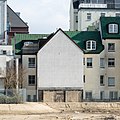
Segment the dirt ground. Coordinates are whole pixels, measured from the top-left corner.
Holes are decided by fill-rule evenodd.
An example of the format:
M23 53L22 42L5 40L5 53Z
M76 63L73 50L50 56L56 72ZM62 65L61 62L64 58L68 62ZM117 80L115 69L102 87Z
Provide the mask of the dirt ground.
M13 104L6 104L0 105L0 120L120 120L120 104L119 102L111 103L92 103L88 102L90 103L33 103L17 104L11 105Z

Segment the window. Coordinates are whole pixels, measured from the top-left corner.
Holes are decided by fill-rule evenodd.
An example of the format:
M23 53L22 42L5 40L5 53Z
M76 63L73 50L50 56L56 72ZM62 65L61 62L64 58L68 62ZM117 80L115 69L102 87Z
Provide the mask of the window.
M91 13L87 13L87 19L88 21L91 20Z
M105 66L105 59L104 58L100 58L100 68L104 68Z
M35 68L35 58L28 58L28 67L31 68Z
M83 81L85 84L85 74L83 77Z
M108 67L115 67L115 58L108 58Z
M87 68L92 68L92 58L87 58Z
M115 77L108 77L108 86L115 86Z
M120 13L116 13L116 17L120 17Z
M105 13L101 13L101 17L105 17Z
M118 98L118 92L116 91L111 91L110 90L109 95L110 100L117 100Z
M103 100L104 100L104 95L105 97L104 92L105 91L100 91L100 99Z
M96 50L96 41L95 41L89 40L91 41L87 41L86 44L86 49L89 50Z
M3 50L3 55L6 55L6 50Z
M86 3L90 3L91 0L86 0Z
M31 85L35 85L35 75L29 75L28 78L28 84Z
M83 58L83 65L85 65L85 58Z
M102 75L100 75L100 86L104 86L104 76Z
M27 101L30 102L31 102L31 95L27 95Z
M98 0L99 5L100 4L104 4L105 3L104 0Z
M114 52L115 50L115 43L108 43L108 52Z
M86 100L91 100L92 98L92 92L86 92L85 95Z
M76 23L78 23L78 16L76 16Z
M92 0L92 3L97 3L97 1L96 0Z
M33 95L33 102L36 102L37 101L36 96L37 95Z
M118 24L109 24L109 33L118 33Z

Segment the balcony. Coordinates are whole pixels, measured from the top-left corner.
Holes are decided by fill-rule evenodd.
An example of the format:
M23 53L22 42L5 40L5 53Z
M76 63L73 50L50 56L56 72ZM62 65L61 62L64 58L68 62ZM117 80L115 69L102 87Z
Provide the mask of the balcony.
M106 3L102 4L96 3L98 4L90 3L82 3L79 5L79 9L82 8L106 8L110 9L108 8L116 9L120 9L120 3Z
M107 4L92 4L88 3L90 4L86 3L81 3L79 6L79 8L107 8Z

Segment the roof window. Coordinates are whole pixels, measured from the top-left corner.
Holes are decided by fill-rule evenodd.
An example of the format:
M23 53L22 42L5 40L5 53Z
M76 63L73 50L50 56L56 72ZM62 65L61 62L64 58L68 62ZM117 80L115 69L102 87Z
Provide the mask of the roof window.
M86 49L89 50L96 50L96 41L90 40L86 42Z
M108 28L109 33L118 33L118 24L110 24L109 23Z

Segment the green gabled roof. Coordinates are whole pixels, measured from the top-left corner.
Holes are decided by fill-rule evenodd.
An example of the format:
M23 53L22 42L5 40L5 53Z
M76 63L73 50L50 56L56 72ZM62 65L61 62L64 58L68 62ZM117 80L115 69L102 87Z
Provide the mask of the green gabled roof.
M104 49L104 45L103 47L101 37L100 35L100 32L96 31L81 31L83 32L77 31L65 31L65 32L71 39L72 40L83 50L85 54L98 54ZM17 45L16 43L16 51L18 51L22 48L23 44L22 42L26 41L24 40L37 41L38 39L42 39L43 37L47 37L50 35L46 34L16 34L16 37L15 37ZM89 41L87 40L92 40L96 41L97 46L96 48L98 49L91 51L87 51L86 48L86 41Z
M105 39L116 39L120 38L120 17L101 17L100 19L102 34L102 38ZM115 23L119 25L119 31L118 29L119 33L117 34L112 34L108 33L108 24L110 24L111 23Z
M12 40L12 44L14 44L14 39L16 40L16 44L17 43L23 40L35 40L42 39L44 37L48 37L50 35L48 34L16 34L15 36Z
M65 32L79 47L83 50L85 54L99 54L104 48L104 46L102 44L101 36L99 31L84 31L80 32L76 31L76 33L74 32L75 33L71 33L71 31L67 31L69 32ZM97 44L96 48L98 49L94 50L90 51L91 50L87 51L86 48L86 41L89 41L87 40L92 40L96 41L96 46Z

